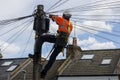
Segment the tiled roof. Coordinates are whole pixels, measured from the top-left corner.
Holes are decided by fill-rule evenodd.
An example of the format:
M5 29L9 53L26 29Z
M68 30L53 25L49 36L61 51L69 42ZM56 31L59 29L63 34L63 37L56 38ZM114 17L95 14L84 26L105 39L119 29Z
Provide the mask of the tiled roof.
M58 69L62 64L65 60L64 59L62 60L56 60L52 67L51 68L48 72L48 74L46 76L46 80L58 80L56 79L58 74L57 71Z
M119 74L120 72L120 71L118 72L117 70L120 70L120 69L116 69L119 67L117 65L119 61L120 55L120 49L115 49L111 50L89 50L81 51L77 51L79 54L78 55L75 53L77 56L76 56L69 61L66 61L68 59L56 60L52 67L48 72L47 77L46 75L46 80L56 80L57 78L57 76L92 76L96 75L100 76L101 75L110 75ZM8 72L6 71L10 66L14 65L18 65L22 64L26 61L26 63L28 58L16 58L14 59L0 59L0 80L7 80L8 76ZM21 68L24 67L24 68L27 72L27 79L25 80L32 80L32 71L33 65L31 60L28 66L27 64L26 68L23 64L23 67L22 65ZM59 75L58 70L63 64L65 61L68 62L68 65L67 63L63 65L67 65L61 72L61 74ZM6 66L2 66L3 63L7 61L12 61L12 63L10 65ZM103 62L106 64L101 64L101 63L103 60L103 59L107 60ZM19 80L21 80L20 76L19 75ZM88 55L90 56L87 56ZM15 79L16 80L16 77ZM18 77L17 79L18 80Z
M65 69L61 75L61 76L65 76L65 75L69 76L73 76L77 75L81 76L82 75L108 75L117 74L116 71L117 66L120 56L120 49L114 49L112 50L88 50L80 52L78 56L70 63L69 64L66 69ZM93 55L95 56L91 59L82 59L82 56L86 54L87 55L93 54L91 55ZM111 62L110 60L104 62L106 63L108 62L108 64L101 64L101 63L103 59L111 59ZM110 64L109 62L110 61Z
M16 58L12 59L0 59L0 80L7 80L9 72L6 70L9 68L13 65L18 65L18 66L24 62L27 58ZM11 62L9 61L13 62L9 65L1 65L5 62Z

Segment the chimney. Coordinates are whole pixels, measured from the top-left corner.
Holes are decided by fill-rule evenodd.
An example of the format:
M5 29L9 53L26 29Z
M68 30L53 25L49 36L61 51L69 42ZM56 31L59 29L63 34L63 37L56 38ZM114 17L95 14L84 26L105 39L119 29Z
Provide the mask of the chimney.
M73 37L73 45L76 46L77 46L77 38L75 37Z
M77 56L79 54L81 54L79 53L83 50L78 46L77 45L77 38L75 37L73 37L73 41L72 45L68 45L66 49L67 49L66 54L66 60L70 55L71 57L72 58L73 58Z
M74 58L79 54L80 54L81 50L82 51L80 47L76 45L68 45L66 49L67 49L66 54L66 60L70 55L72 60Z
M58 75L61 75L62 73L65 69L75 58L77 56L81 53L82 50L81 49L79 46L69 45L68 45L66 49L66 59L63 63L59 68L58 71Z
M66 59L63 63L59 68L58 71L58 75L61 75L62 73L69 64L73 61L74 61L75 58L80 54L81 54L81 50L82 51L80 47L78 46L77 45L77 40L75 36L73 39L73 44L72 45L68 45L66 48Z

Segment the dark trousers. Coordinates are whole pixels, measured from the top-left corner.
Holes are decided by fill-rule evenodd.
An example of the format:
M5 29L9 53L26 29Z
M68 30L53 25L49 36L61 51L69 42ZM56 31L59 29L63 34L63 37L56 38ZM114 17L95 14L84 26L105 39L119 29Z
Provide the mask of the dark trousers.
M42 44L45 42L55 43L56 41L56 36L54 35L46 34L48 35L43 35L37 39L35 40L37 40L35 44L35 53L39 53L41 56ZM55 45L55 47L52 53L48 62L45 66L41 73L42 75L46 75L47 71L50 69L54 62L55 62L56 58L60 52L61 52L64 47L64 46Z

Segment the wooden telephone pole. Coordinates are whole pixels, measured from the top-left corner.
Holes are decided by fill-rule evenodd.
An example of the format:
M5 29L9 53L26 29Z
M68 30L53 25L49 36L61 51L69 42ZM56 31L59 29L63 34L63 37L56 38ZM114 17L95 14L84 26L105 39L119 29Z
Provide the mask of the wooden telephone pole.
M44 33L45 27L45 19L44 6L42 5L38 5L37 8L37 12L36 10L35 16L33 30L35 30L35 34L36 32L35 37L35 42L34 49L35 51L37 47L36 46L40 44L36 44L37 42L39 37ZM36 55L34 50L33 66L33 80L40 80L41 70L42 67L41 62L41 51L39 52L39 56L37 55L38 56L34 56Z

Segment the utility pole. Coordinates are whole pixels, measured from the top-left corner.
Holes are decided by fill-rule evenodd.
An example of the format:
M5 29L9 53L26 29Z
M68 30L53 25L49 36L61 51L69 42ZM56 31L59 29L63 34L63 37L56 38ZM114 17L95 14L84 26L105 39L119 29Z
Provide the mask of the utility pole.
M37 42L39 37L44 33L45 27L45 19L44 6L42 5L38 5L37 8L37 12L36 10L35 16L33 28L34 31L35 29L35 41L34 50L38 47L35 46L40 45L35 43ZM42 67L41 62L41 50L38 57L38 54L36 57L35 50L34 52L33 65L33 80L40 80L41 70Z

